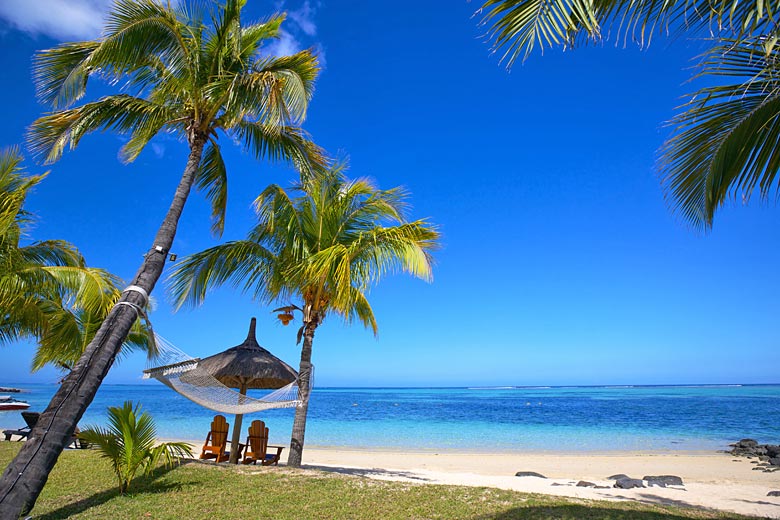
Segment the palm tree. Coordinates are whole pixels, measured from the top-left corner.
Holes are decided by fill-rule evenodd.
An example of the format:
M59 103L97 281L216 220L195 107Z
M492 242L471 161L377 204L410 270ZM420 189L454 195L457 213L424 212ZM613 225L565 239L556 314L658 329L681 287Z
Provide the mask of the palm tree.
M83 258L75 247L65 241L51 240L21 246L28 226L32 223L32 216L23 209L28 192L43 179L45 175L27 176L20 166L22 158L17 149L9 149L0 152L0 301L3 311L0 315L0 344L9 344L26 337L42 337L46 331L47 317L56 308L66 293L79 296L79 303L92 305L93 310L101 305L108 281L107 273L85 267ZM83 292L79 293L81 283L85 283Z
M161 460L166 466L173 466L182 456L192 457L191 446L183 442L175 442L157 443L156 429L153 418L146 412L141 410L140 403L134 407L131 401L127 401L120 407L108 407L109 427L91 426L78 434L79 439L97 447L103 457L110 461L118 480L120 495L125 493L136 473L141 470L148 475Z
M39 98L56 109L33 123L29 136L30 148L51 163L59 158L65 147L74 148L86 133L110 129L130 136L121 153L126 162L134 160L154 136L161 132L175 133L188 143L189 155L171 205L140 268L40 418L37 429L0 478L0 518L12 518L31 509L52 468L98 388L160 276L173 241L181 213L193 185L201 189L212 203L214 232L219 235L223 226L228 175L216 139L220 131L239 141L258 158L293 161L302 172L325 162L320 149L311 143L299 126L305 115L317 71L316 58L308 51L277 58L260 55L261 43L278 35L283 16L276 15L261 23L242 24L240 15L246 0L226 0L226 5L208 15L208 25L196 9L162 4L154 0L117 0L107 17L103 35L99 40L64 44L38 54L33 67ZM126 91L69 108L85 94L87 79L93 75L124 86Z
M32 368L37 369L48 363L60 366L71 362L80 355L89 330L93 333L119 296L119 279L104 270L87 267L83 258L76 248L67 242L56 240L37 242L24 246L20 245L35 218L23 209L28 192L47 175L27 176L20 165L23 158L15 148L0 152L0 301L3 311L0 315L0 345L14 343L23 338L33 338L39 342ZM131 347L149 351L150 345L139 322ZM85 320L73 321L77 316L90 318L89 329L81 325Z
M345 178L343 165L338 165L325 172L316 172L294 186L295 197L277 185L268 186L255 201L258 222L244 240L219 245L183 259L172 273L170 290L177 306L201 304L210 288L229 282L263 302L299 300L301 306L289 304L280 318L285 322L290 318L289 310L301 309L303 325L298 334L298 340L303 340L299 374L299 389L303 405L296 409L288 465L298 467L301 463L310 388L312 345L316 329L331 312L348 322L357 319L376 334L377 324L366 294L368 288L390 270L401 270L426 280L431 280L431 253L439 238L437 231L425 220L405 221L405 192L401 189L379 190L367 180L350 181Z
M712 77L717 86L702 88L691 95L682 112L672 122L673 132L661 148L659 172L669 203L694 227L711 229L714 213L729 199L746 200L756 193L765 200L779 194L780 147L777 137L780 131L780 104L778 100L778 80L780 53L777 44L780 31L773 9L761 0L753 2L699 0L659 2L648 0L614 2L610 0L487 0L482 8L486 13L484 22L491 24L488 35L496 49L503 49L502 59L510 66L520 57L526 58L536 48L571 46L583 41L601 39L603 33L612 33L615 38L634 38L642 45L649 44L654 32L715 35L713 46L703 57L698 75Z
M111 296L105 299L107 304L97 312L86 309L82 306L69 304L67 300L58 305L53 305L46 317L46 327L44 333L39 339L36 351L32 361L31 371L35 372L47 365L52 365L67 373L71 371L90 343L113 306L121 296L119 285L112 285ZM117 358L123 357L135 351L144 352L150 360L158 355L157 344L151 339L153 333L148 321L137 320L133 325L119 352Z

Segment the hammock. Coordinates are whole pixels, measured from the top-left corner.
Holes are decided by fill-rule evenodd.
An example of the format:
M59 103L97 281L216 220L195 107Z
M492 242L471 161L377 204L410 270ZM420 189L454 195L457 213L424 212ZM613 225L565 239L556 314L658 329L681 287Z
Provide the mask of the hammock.
M163 362L162 366L145 369L143 379L154 378L195 403L215 411L232 414L246 414L274 408L288 408L300 406L301 402L297 380L260 398L254 398L240 393L226 386L204 370L198 367L200 358L192 358L163 338L155 333L154 336L158 346L159 355L155 358L155 362Z

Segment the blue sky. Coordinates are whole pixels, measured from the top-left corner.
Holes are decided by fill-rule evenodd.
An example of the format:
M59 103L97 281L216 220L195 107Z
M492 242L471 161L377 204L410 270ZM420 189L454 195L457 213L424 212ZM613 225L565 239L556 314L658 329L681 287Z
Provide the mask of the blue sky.
M472 15L479 2L265 2L251 0L244 17L255 20L279 9L290 12L284 35L272 52L314 47L325 62L305 127L330 153L349 155L352 176L372 176L381 187L407 186L416 217L430 217L444 234L432 285L400 275L388 277L369 294L380 328L378 339L358 325L346 326L333 315L318 330L314 345L317 384L327 386L421 386L722 383L780 383L779 305L780 212L774 204L731 205L717 215L714 229L706 235L691 230L668 209L654 169L657 149L669 131L663 124L697 83L686 83L702 42L658 39L648 51L608 44L535 55L508 73L491 54ZM123 138L111 133L86 136L77 150L65 154L27 202L40 219L31 236L36 239L61 238L76 243L90 263L131 279L168 205L185 160L187 146L171 138L158 138L133 165L122 165L116 157ZM0 145L22 144L26 127L45 109L35 101L30 74L32 53L63 41L96 37L106 0L11 2L0 3L0 43L3 47L0 83L6 102ZM259 343L296 366L295 327L278 325L270 311L229 288L215 291L200 308L172 313L161 282L155 291L158 306L152 317L156 331L193 356L206 356L242 342L251 316L259 318ZM251 201L268 183L290 184L294 171L261 163L223 142L231 178L227 228L222 240L241 239L252 223ZM185 210L173 251L182 256L219 243L209 233L208 207L196 192ZM59 374L51 369L30 376L31 344L0 349L8 382L54 382ZM107 382L137 382L146 360L135 354L113 368ZM30 160L26 164L33 173L45 170Z

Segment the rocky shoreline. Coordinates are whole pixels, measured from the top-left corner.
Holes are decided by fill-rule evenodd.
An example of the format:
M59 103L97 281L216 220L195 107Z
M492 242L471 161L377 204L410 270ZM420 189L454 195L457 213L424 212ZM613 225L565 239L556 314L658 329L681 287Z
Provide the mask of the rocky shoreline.
M753 470L761 470L765 472L771 472L780 471L780 445L764 444L759 444L756 440L747 438L730 445L733 449L726 452L735 456L745 457L749 459L756 459L752 462L757 465Z
M21 389L16 388L4 387L0 387L0 393L20 393Z

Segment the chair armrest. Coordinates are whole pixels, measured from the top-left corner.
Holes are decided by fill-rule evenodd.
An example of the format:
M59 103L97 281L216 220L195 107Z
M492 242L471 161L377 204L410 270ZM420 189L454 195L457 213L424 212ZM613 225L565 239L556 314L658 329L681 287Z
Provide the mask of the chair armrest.
M275 448L276 448L278 453L280 454L285 448L285 446L269 445L267 447L268 449Z

